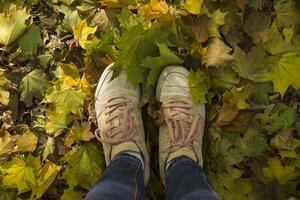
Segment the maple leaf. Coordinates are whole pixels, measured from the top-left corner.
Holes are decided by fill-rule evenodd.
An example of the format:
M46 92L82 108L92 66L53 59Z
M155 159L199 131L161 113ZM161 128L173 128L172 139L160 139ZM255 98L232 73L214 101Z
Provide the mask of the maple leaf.
M145 68L141 65L141 61L147 56L155 56L157 53L157 43L167 43L167 34L161 31L157 28L152 28L144 30L142 24L137 25L132 27L126 32L122 35L118 43L118 46L121 50L120 54L118 59L113 67L114 72L114 76L117 76L122 68L127 68L128 79L135 85L144 81L144 74Z
M45 161L50 154L54 153L55 147L55 142L54 138L49 136L47 139L47 141L45 145L44 151L43 152L42 161Z
M296 168L293 166L287 166L282 165L280 160L278 158L274 157L268 159L268 166L264 168L263 167L263 172L264 176L269 180L267 181L272 181L275 179L280 183L278 184L282 185L286 183L299 177L300 176L300 172L297 172Z
M7 159L8 155L12 153L14 148L14 140L10 135L4 128L0 128L0 164Z
M282 96L283 97L288 87L291 86L295 88L295 89L299 89L300 87L300 57L297 57L297 53L285 53L280 59L277 64L273 67L272 67L270 71L262 74L260 80L263 81L272 81L274 86L274 90L275 92L279 92Z
M273 33L269 28L271 21L271 16L267 15L264 13L256 11L253 11L247 18L244 24L243 23L243 28L248 35L252 38L252 42L253 41L257 44L261 42L265 42L265 41L269 40Z
M230 55L230 53L232 49L225 44L221 39L217 38L213 38L208 46L207 51L204 55L204 60L203 60L206 67L212 66L219 67L225 66L228 62L232 60L232 55Z
M22 55L23 55L26 57L33 56L37 54L37 51L40 46L43 45L43 41L41 37L41 30L38 25L32 24L28 30L18 39L18 44L20 47L22 51ZM31 39L34 38L34 40Z
M94 135L91 131L90 133L91 123L87 122L84 122L80 124L76 121L75 122L73 126L68 133L66 138L65 140L65 144L68 148L69 147L76 141L88 141L95 137L94 136Z
M225 21L225 17L226 13L221 12L219 9L210 14L209 15L210 19L208 23L209 36L210 35L212 37L221 37L219 32L218 30L219 26L224 25Z
M206 95L208 92L209 87L208 87L206 74L203 71L199 70L195 72L190 72L189 76L188 77L188 83L190 90L191 96L191 100L194 102L205 103L206 101Z
M24 77L21 82L19 86L19 92L21 93L21 97L20 99L25 102L26 106L31 106L33 97L40 99L42 97L41 92L45 89L46 89L49 83L48 79L46 75L43 71L39 69L35 69Z
M36 186L32 188L31 198L37 199L41 197L46 191L53 182L55 179L61 168L61 166L59 166L53 163L48 161L49 162L46 162L36 175Z
M77 9L74 9L73 7L62 5L57 8L59 12L63 13L64 14L64 18L61 25L61 28L67 31L74 31L75 27L82 21Z
M154 19L159 18L165 14L167 14L169 10L169 8L168 4L164 1L155 0L151 0L147 5L145 5L141 8L143 13L143 15L146 19L150 19L150 20Z
M79 22L77 26L75 27L74 32L74 37L79 43L82 48L86 49L88 45L92 45L99 44L100 40L94 36L95 32L97 31L97 27L89 27L87 22L86 20L82 20L84 21ZM92 39L89 39L89 36L92 36Z
M19 10L17 9L16 5L13 4L12 3L6 13L0 13L0 25L1 23L0 32L0 43L4 45L8 45L10 44L22 35L25 30L29 27L30 23L25 23L25 21L31 16L26 12L26 8Z
M86 96L84 92L80 89L72 88L68 86L65 82L57 81L52 86L48 88L45 96L44 101L46 103L52 103L55 107L57 109L62 110L66 112L70 112L74 114L80 115L83 104Z
M156 83L162 70L169 65L176 64L182 64L183 62L182 60L173 53L172 52L168 47L167 45L163 43L161 44L157 43L160 53L160 56L156 57L147 57L143 60L141 61L142 65L143 65L151 69L147 80L147 84L150 85L154 86Z
M233 87L235 85L239 83L240 79L237 75L237 73L229 67L224 68L226 69L212 69L208 72L210 73L209 75L211 80L211 84L213 88L229 89Z
M298 8L297 2L293 0L287 0L285 1L276 1L274 8L275 8L276 18L276 22L280 28L285 27L295 26L299 24L300 22L300 12Z
M15 142L16 144L15 151L20 152L32 152L36 149L36 145L38 141L38 137L35 136L33 132L29 129L26 132L21 135L17 135L13 138L17 141Z
M63 110L54 111L48 110L47 115L48 119L46 124L45 125L45 129L47 133L51 133L56 137L60 135L68 125L69 124L73 121L73 118L67 111Z
M255 81L259 80L262 73L269 69L270 65L269 61L268 63L268 58L264 50L261 46L256 46L247 54L242 51L237 45L236 47L233 56L234 57L234 61L231 67L242 77Z
M181 1L181 6L182 6L190 13L196 15L201 13L202 3L203 5L203 0L185 0Z
M62 194L61 200L81 200L83 199L83 195L84 195L82 192L78 191L73 191L75 190L68 188L70 189L65 189L63 195Z
M68 164L64 173L63 176L67 181L70 187L75 187L73 186L79 185L88 190L99 178L102 172L103 166L103 159L100 154L101 154L99 149L97 145L93 143L89 143L78 147L75 147L66 154L65 154L63 158Z
M277 26L276 26L274 22L273 24L270 30L271 30L272 34L272 38L271 38L263 43L263 45L267 52L268 52L273 55L277 55L285 53L297 51L300 49L299 44L295 44L293 43L294 27L286 28L283 29L282 33L280 33Z
M56 68L55 72L55 76L62 81L66 82L69 87L78 86L80 82L80 77L78 69L75 65L71 63L69 64L64 63L60 63L58 67Z
M29 190L36 185L34 169L31 167L29 167L23 159L15 157L13 157L12 160L1 165L0 166L0 171L5 174L4 175L2 182L4 186L12 188L17 188L19 194L21 193Z

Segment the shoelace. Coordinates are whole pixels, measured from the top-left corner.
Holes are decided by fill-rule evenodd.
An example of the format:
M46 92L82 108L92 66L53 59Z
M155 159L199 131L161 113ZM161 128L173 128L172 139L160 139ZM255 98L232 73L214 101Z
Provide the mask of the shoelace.
M131 101L125 98L114 98L109 100L107 104L104 107L105 111L105 115L109 115L108 116L105 122L109 126L105 129L100 128L95 131L95 135L98 140L105 143L110 144L117 144L131 140L138 141L137 138L137 132L133 117L130 114L130 112L127 105ZM114 126L114 119L118 119L119 123L118 126Z
M165 151L170 153L175 151L180 148L189 146L195 149L195 144L193 143L193 139L198 127L200 120L200 116L193 117L191 111L192 106L188 103L184 101L168 101L163 104L165 114L165 118L168 129L170 140L170 146Z

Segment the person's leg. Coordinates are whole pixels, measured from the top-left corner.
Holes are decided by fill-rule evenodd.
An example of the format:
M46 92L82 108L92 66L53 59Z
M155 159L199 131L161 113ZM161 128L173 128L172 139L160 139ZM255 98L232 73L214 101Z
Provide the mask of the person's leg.
M89 192L85 199L88 200L124 200L137 200L144 199L144 172L141 160L135 156L129 154L125 152L117 155L111 163L105 170L101 178Z
M198 102L190 101L191 93L188 81L189 71L180 66L169 66L161 74L156 89L156 98L162 103L162 107L165 120L165 123L161 124L159 130L159 155L161 179L165 182L168 199L177 199L181 200L190 199L217 199L216 195L209 184L201 168L203 164L202 147L202 141L204 132L205 118L205 105Z
M95 133L96 138L102 143L105 160L108 166L100 180L88 194L86 199L144 199L144 184L146 184L149 178L149 161L148 154L146 150L145 139L141 110L138 106L141 93L139 87L135 87L128 81L126 72L122 71L118 77L112 79L112 65L110 65L103 72L98 83L95 95L95 109L98 128Z
M207 178L202 169L196 162L185 156L181 156L174 159L169 163L166 172L166 181L165 179L167 198L170 200L191 200L195 199L200 200L217 200L218 198L216 194L209 183Z

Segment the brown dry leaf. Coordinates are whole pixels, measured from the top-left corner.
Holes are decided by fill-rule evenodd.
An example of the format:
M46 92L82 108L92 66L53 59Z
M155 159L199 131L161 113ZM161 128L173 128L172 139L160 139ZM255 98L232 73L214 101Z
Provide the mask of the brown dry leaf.
M228 103L224 103L219 111L219 113L216 121L216 125L221 126L227 125L227 124L231 123L232 120L238 115L239 111L235 104Z
M292 146L291 147L292 143L293 135L291 130L283 130L279 132L269 141L272 147L278 150L290 150Z
M199 15L196 17L187 16L182 18L183 24L184 27L186 32L195 39L198 43L202 43L206 41L209 37L208 24L209 19L207 15L205 14L201 14L203 15Z

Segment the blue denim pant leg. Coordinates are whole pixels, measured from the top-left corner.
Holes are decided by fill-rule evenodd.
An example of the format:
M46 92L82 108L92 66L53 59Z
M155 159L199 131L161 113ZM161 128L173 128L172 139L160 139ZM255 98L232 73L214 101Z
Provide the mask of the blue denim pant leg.
M85 199L88 200L137 200L144 199L145 192L144 183L144 173L141 161L134 156L125 153L121 153L115 157L115 158L105 170L101 178L88 193Z
M170 200L217 200L219 199L209 183L207 178L202 169L197 163L185 156L181 156L172 160L167 170L166 175L166 185L167 199Z

